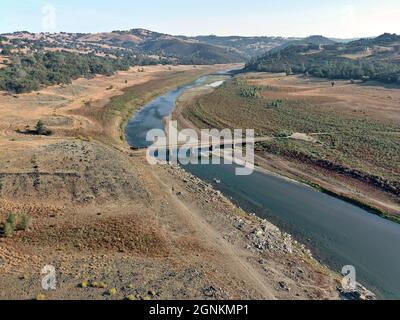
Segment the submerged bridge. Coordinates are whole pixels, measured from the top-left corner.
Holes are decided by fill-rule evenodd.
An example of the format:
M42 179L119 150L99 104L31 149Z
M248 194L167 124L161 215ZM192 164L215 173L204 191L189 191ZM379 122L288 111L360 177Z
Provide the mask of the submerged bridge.
M228 148L234 149L240 146L241 147L245 146L249 143L244 138L240 143L240 139L224 139L212 137L209 141L205 142L201 140L193 139L189 139L189 141L176 143L174 144L169 144L167 139L163 138L158 141L153 145L149 147L139 148L131 147L133 154L138 156L147 154L153 151L166 151L167 153L171 153L181 148L184 148L188 150L196 150L200 151L205 149L209 151L223 150ZM264 137L256 137L251 141L252 143L273 141L273 137L262 136Z

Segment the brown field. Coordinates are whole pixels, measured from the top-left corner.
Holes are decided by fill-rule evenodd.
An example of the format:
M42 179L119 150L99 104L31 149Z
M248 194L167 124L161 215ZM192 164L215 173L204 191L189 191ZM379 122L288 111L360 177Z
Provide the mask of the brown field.
M383 86L378 84L352 84L348 81L336 81L333 88L330 81L301 77L262 73L252 73L239 76L213 92L183 99L176 115L186 126L191 125L199 128L211 126L221 128L254 128L258 136L271 136L273 141L257 145L257 161L260 166L271 171L319 186L349 199L365 203L381 213L400 216L400 139L400 91L398 87Z
M67 86L53 86L40 91L16 96L2 93L0 99L0 226L11 212L27 214L32 220L29 230L16 232L10 237L0 236L0 299L33 299L41 292L49 299L192 299L334 299L338 297L335 276L311 258L307 250L266 221L261 221L238 209L211 187L177 168L168 166L152 167L144 159L133 154L121 137L121 128L129 115L155 96L207 73L226 68L228 66L178 66L172 68L158 66L145 68L145 72L139 72L134 68L128 72L121 72L111 77L97 77L91 80L80 79ZM41 269L48 264L56 267L58 284L56 291L44 291L41 287ZM48 138L18 133L28 127L32 128L40 118L55 133ZM266 241L268 247L273 249L260 250L253 246L256 238ZM116 288L116 295L109 294L109 288Z
M96 33L98 34L93 34L86 36L81 39L81 41L92 42L105 41L113 39L123 42L131 41L135 43L140 43L141 39L138 37L134 35L128 35L130 34L123 35L119 35L108 33Z

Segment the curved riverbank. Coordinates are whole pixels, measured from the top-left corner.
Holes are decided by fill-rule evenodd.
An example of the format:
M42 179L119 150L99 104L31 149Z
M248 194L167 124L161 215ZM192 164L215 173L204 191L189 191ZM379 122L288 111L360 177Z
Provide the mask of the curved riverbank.
M194 166L186 169L210 183L217 179L223 181L216 188L222 191L239 205L247 204L246 209L251 210L256 204L262 212L257 213L275 221L286 229L303 239L308 239L311 246L319 249L317 255L338 271L345 265L355 265L359 273L359 279L378 291L381 297L391 297L396 294L396 279L393 283L393 276L396 277L396 269L399 261L393 259L394 244L398 241L392 241L388 235L396 236L396 232L388 232L388 228L395 231L399 226L375 216L360 208L309 188L277 178L265 180L265 175L256 174L263 181L274 181L275 187L270 186L267 193L259 193L266 188L261 187L260 183L256 183L257 187L255 190L253 180L243 189L244 180L234 181L235 176L231 173L232 167L216 166ZM295 193L285 192L279 196L274 192L279 184L292 190L297 189ZM361 228L358 233L354 232L354 224ZM384 250L384 257L376 262L377 255L381 256ZM371 252L362 251L366 244ZM371 241L371 234L376 236L377 240ZM148 107L157 108L157 104ZM307 215L312 211L312 218ZM297 198L296 192L302 195ZM294 201L290 201L289 193ZM375 274L376 267L380 271ZM170 105L170 110L174 109ZM250 189L253 193L249 194Z

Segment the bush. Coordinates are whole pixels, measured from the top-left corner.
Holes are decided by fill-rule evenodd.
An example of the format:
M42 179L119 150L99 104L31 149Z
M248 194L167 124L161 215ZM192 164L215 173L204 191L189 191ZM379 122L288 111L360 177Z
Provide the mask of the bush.
M6 237L11 237L13 234L15 230L14 230L13 226L9 223L7 222L4 226L3 231L3 235Z
M18 214L10 213L8 216L6 221L3 227L3 235L6 237L10 237L17 231L27 231L29 228L31 221L30 217L28 215L24 214Z
M14 230L16 229L17 225L17 215L13 213L10 213L7 218L6 223L10 225L13 229Z
M259 87L251 86L245 86L240 89L240 95L245 98L254 98L258 97L260 93L263 90Z
M29 216L25 214L21 214L20 216L19 223L17 226L17 230L27 231L29 229L31 222L31 220Z
M288 131L284 130L285 131L280 131L276 134L275 135L276 138L287 138L293 135L293 132Z
M9 48L6 48L2 49L2 53L1 51L2 55L8 56L11 55L11 50Z
M35 128L36 134L39 135L43 135L48 136L52 134L52 131L50 129L46 128L42 120L39 120L36 125Z

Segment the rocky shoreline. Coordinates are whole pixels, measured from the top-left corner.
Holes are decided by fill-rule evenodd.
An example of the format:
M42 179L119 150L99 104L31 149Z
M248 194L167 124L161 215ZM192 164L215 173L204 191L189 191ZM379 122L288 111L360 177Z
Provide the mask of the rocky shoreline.
M289 234L285 232L267 220L259 217L252 213L248 213L238 208L241 212L241 215L234 215L229 217L233 226L241 235L244 240L243 248L251 253L260 255L267 254L277 256L290 256L303 261L307 261L312 264L319 267L332 274L337 280L338 284L336 290L340 299L345 300L376 300L376 295L357 282L356 290L347 290L340 285L340 281L341 275L329 270L327 266L322 266L314 257L311 250L301 243L296 240ZM220 191L216 190L212 184L207 183L188 172L178 165L168 164L168 171L176 178L183 182L187 190L197 193L201 193L205 198L205 203L211 203L217 201L225 203L232 203ZM266 259L260 258L258 262L268 273L268 263ZM283 281L279 281L278 286L283 290L291 291L290 287ZM301 274L305 271L298 267L298 273ZM177 192L178 197L183 192ZM223 238L228 240L228 236Z

